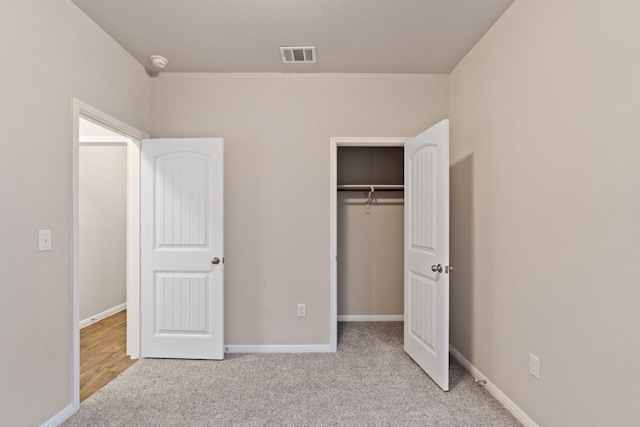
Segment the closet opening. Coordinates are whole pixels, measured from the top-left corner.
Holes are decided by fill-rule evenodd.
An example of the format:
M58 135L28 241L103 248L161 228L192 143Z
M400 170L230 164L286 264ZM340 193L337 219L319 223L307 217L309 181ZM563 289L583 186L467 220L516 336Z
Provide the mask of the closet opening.
M404 321L404 138L374 138L364 139L332 138L332 202L331 206L332 282L331 351L337 350L337 321Z

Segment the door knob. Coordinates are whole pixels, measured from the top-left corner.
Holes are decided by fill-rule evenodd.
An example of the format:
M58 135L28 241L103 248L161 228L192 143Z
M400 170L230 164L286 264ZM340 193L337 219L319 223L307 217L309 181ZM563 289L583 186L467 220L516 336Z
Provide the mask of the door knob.
M439 265L433 265L431 266L431 270L434 272L442 273L443 269L441 264L437 264Z
M220 259L218 257L214 257L211 262L212 264L216 265L220 263Z

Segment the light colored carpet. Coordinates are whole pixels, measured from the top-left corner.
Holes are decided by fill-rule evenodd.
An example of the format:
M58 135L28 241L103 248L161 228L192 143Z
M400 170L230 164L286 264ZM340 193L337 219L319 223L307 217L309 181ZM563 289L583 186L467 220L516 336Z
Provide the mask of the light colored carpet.
M142 359L82 404L79 411L64 426L263 426L517 426L522 425L484 389L476 385L468 372L452 359L450 373L451 391L443 392L402 350L403 322L381 322L377 323L339 323L339 348L336 353L314 354L228 354L224 361L203 361Z

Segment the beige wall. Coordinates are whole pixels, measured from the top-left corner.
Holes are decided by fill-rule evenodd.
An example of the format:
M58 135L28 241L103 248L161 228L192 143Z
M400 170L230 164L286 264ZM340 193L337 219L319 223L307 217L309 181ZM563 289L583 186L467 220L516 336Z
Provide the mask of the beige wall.
M152 79L153 137L180 137L217 136L225 138L225 340L227 344L263 345L329 344L329 144L331 136L413 136L448 115L448 75L298 74L220 74L170 73ZM307 318L296 318L296 303L307 303Z
M541 426L629 426L638 424L640 333L638 270L640 251L640 35L640 2L633 0L518 0L455 69L450 80L452 260L456 269L451 279L451 343ZM528 352L541 358L541 381L528 374Z
M127 164L127 146L82 145L79 150L79 249L79 272L80 276L79 297L79 320L82 321L126 303L126 264Z
M0 51L3 55L0 70L0 126L2 130L0 164L0 340L0 425L23 426L40 425L71 403L72 337L71 269L72 179L72 97L76 97L142 130L149 130L150 114L149 106L150 82L142 67L68 0L5 0L0 3ZM51 229L53 250L41 253L37 251L37 229Z

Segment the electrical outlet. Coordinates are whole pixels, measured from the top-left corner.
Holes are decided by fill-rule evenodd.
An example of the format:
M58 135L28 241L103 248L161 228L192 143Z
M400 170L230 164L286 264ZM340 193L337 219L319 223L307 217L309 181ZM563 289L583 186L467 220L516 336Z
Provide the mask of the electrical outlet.
M298 304L297 307L297 317L306 317L306 304Z
M539 357L531 353L529 355L529 372L531 375L539 380L540 378L540 361Z

